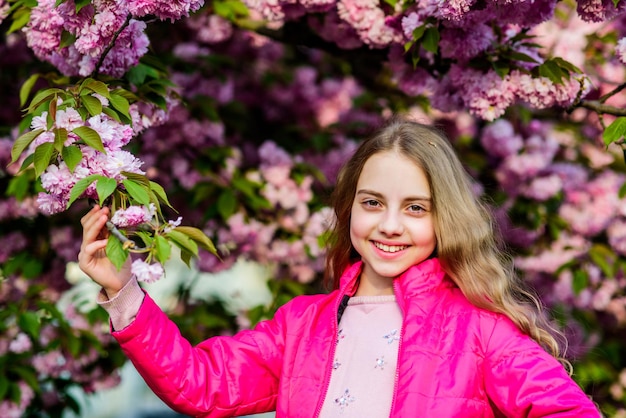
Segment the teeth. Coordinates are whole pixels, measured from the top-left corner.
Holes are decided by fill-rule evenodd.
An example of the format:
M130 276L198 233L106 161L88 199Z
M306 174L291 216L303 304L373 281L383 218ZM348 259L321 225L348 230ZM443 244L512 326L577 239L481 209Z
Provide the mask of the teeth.
M406 249L408 246L385 245L385 244L374 242L375 246L383 251L393 253Z

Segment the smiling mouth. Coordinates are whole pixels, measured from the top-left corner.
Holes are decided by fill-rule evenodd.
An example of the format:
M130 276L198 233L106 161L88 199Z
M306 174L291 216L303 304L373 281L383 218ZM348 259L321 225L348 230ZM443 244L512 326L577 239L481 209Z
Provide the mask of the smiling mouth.
M385 252L393 253L401 251L409 247L406 245L388 245L377 242L373 242L374 246L379 249Z

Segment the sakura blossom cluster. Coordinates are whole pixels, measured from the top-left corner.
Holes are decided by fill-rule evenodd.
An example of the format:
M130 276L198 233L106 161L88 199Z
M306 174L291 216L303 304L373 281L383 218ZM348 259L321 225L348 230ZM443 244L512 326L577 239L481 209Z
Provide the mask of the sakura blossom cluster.
M121 77L132 67L138 64L139 60L148 50L149 41L145 33L146 23L137 19L149 15L153 15L161 19L177 20L200 8L204 4L203 0L175 1L130 1L96 0L80 8L71 0L60 3L54 0L42 0L32 9L30 19L24 30L28 44L39 59L49 62L66 75L77 75L85 77L97 72L115 77ZM72 43L63 41L68 35L74 38Z
M16 325L17 315L5 315L5 324L0 341L0 357L11 359L11 364L32 367L39 381L47 383L34 389L32 379L27 381L20 379L16 382L20 396L17 402L7 398L0 401L0 417L23 417L27 409L37 396L40 408L47 410L57 409L62 402L60 388L67 385L69 381L89 393L113 387L119 384L119 374L111 373L101 361L101 353L98 348L113 346L114 342L107 330L106 323L89 323L84 315L78 311L74 305L70 304L62 311L63 319L39 317L40 328L37 333L26 333ZM0 285L0 301L5 307L18 300L23 303L33 297L32 292L33 281L24 278L10 277L3 279ZM69 338L79 344L83 343L80 353L75 356L69 354L64 346L57 342ZM54 294L55 288L50 286L45 295L40 295L37 300L39 304L58 299L59 295ZM50 285L57 286L54 281L50 281ZM68 330L71 335L65 335ZM60 274L63 278L63 269Z
M137 259L132 262L131 267L131 273L136 277L138 281L148 283L152 283L162 278L165 272L163 266L159 263L149 263L141 259Z
M54 129L63 128L67 130L68 136L65 146L75 143L81 139L71 131L80 126L87 126L96 131L100 136L106 153L102 153L87 145L77 144L83 156L74 169L70 170L66 162L60 156L57 164L51 164L41 176L41 184L47 193L40 193L37 200L40 211L49 215L64 211L69 203L71 190L78 181L91 175L97 174L120 182L126 177L121 173L126 172L144 174L140 167L144 163L128 151L122 149L134 135L133 129L128 125L120 123L104 114L93 116L84 121L75 109L69 107L57 111L55 122L48 130L47 121L47 111L33 118L31 126L33 130L40 129L44 131L34 140L26 154L32 154L36 147L46 142L54 142ZM85 197L98 199L96 184L92 183L84 193Z
M395 83L408 95L423 95L429 98L435 108L445 111L468 109L475 115L490 122L501 116L512 104L523 103L539 109L557 106L566 108L589 92L590 82L585 76L572 74L559 82L544 77L531 76L527 71L543 63L543 59L536 47L511 42L522 28L535 27L553 17L557 2L550 0L532 2L521 0L507 2L487 1L477 7L475 1L462 0L443 3L436 1L424 0L408 7L399 1L394 8L385 8L376 0L343 0L335 2L271 2L249 0L246 5L277 26L308 13L324 11L324 15L308 20L309 24L322 38L337 43L341 48L352 49L364 45L374 48L389 48L388 63L393 70ZM403 44L412 41L414 31L421 26L433 25L433 20L437 21L440 35L439 50L441 57L453 61L449 71L429 70L433 63L433 54L420 48L420 65L411 67L403 50ZM470 64L471 60L491 54L497 59L497 47L508 43L517 52L535 59L535 63L524 61L511 62L511 70L506 75L498 74L493 70L475 69ZM623 6L615 7L611 1L578 2L581 18L590 22L607 19L623 12ZM497 22L497 27L484 22Z
M606 311L622 323L626 320L626 311L620 291L626 284L625 276L608 277L594 264L582 262L594 248L595 244L605 233L612 251L619 255L626 256L626 198L619 198L619 190L626 182L626 176L611 169L612 158L610 153L598 152L600 148L589 143L580 146L580 152L573 152L571 146L576 139L570 134L553 130L550 125L534 121L521 131L517 129L507 120L501 119L489 125L482 131L481 140L483 148L490 156L495 168L495 178L508 197L502 208L510 213L519 205L523 212L514 219L507 217L502 219L506 237L510 242L531 250L529 254L521 255L516 259L516 265L528 277L537 281L548 280L544 285L553 287L554 300L547 303L569 301L579 308ZM568 227L546 245L541 244L542 237L548 232L549 222L554 226L555 220L548 221L548 216L558 216ZM579 266L589 283L584 289L574 290L572 267L563 269L567 266ZM557 276L557 282L550 282L550 276Z
M111 222L118 228L125 228L134 227L146 223L148 223L152 220L156 213L156 208L154 204L150 204L149 206L131 206L125 209L117 209L111 218Z
M583 78L572 77L561 84L554 83L546 77L534 77L516 70L503 78L493 71L484 73L459 66L453 66L449 72L437 86L433 94L432 103L439 109L446 111L455 111L467 108L475 115L487 121L492 121L503 115L507 108L516 103L525 103L536 109L542 109L557 106L567 108L578 97L584 97L589 90L589 83Z
M264 185L260 192L272 207L271 216L266 222L246 218L242 212L238 212L229 218L225 227L216 229L217 241L225 256L225 265L204 264L202 260L199 267L215 271L231 265L240 257L286 268L286 274L305 283L314 279L316 274L321 272L322 267L321 258L324 252L319 240L332 221L330 208L323 207L311 214L309 206L313 198L312 186L313 178L308 175L303 175L297 183L294 179L295 159L272 142L266 141L259 149L260 164L258 171L254 170L247 173L248 178Z

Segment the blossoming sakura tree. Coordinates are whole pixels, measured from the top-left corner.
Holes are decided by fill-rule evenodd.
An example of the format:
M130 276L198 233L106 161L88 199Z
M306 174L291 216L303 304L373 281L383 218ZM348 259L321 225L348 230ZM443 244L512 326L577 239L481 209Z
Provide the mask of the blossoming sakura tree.
M515 257L520 275L538 290L569 338L576 379L609 416L626 417L626 167L624 161L626 122L626 3L622 0L482 0L216 0L209 2L189 0L0 0L0 88L3 105L0 109L0 301L0 416L59 416L66 408L78 408L70 389L77 386L89 392L113 386L124 358L108 335L102 310L57 301L73 289L64 272L76 259L80 242L79 219L93 201L112 207L108 253L119 264L132 255L135 275L148 282L163 276L162 265L176 253L202 271L218 272L245 258L272 267L275 303L229 317L219 303L197 305L181 287L172 316L193 341L233 330L267 316L293 295L317 289L323 265L325 228L331 216L326 200L339 166L371 128L393 113L406 113L446 129L475 180L476 193L492 201L505 240Z

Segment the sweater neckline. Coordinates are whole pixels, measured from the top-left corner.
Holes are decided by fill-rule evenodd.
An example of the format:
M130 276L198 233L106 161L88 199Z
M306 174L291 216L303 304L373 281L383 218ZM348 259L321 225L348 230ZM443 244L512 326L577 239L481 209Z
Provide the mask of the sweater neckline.
M374 304L378 304L395 303L396 299L395 295L376 295L374 296L354 296L349 299L348 304L349 306L353 305Z

